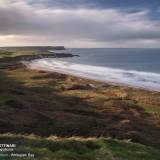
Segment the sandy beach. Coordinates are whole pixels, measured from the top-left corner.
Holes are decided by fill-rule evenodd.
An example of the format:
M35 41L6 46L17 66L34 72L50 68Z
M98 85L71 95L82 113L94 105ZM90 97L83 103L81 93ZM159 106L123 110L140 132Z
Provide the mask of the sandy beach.
M94 66L84 65L62 61L56 59L48 58L44 58L46 59L33 60L29 62L25 61L22 62L27 68L32 69L45 71L63 73L61 74L71 75L79 77L107 83L112 85L116 85L132 87L146 90L160 92L160 87L159 83L160 79L160 75L155 73L140 72L134 71L126 71L118 69L116 69L101 67ZM136 80L138 79L139 81Z

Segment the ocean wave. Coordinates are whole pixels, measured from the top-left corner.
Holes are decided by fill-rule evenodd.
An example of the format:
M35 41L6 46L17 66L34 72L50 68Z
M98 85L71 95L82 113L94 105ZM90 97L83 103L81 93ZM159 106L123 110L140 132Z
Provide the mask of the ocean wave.
M24 64L28 67L32 69L35 69L49 71L54 71L66 74L74 75L75 76L79 76L91 79L98 80L106 82L124 84L122 85L127 85L140 88L157 91L160 92L160 74L156 73L148 72L143 72L131 70L127 70L111 68L107 67L94 66L81 64L72 63L53 59L49 59L44 59L35 60L28 62L24 62Z

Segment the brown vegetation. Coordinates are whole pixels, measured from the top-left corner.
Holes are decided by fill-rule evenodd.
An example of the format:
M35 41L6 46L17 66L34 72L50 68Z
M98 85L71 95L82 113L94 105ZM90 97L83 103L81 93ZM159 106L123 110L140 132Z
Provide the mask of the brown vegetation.
M44 136L54 135L66 137L75 136L79 136L88 137L92 136L101 137L111 137L121 139L127 139L144 144L160 146L160 142L159 138L160 132L160 93L152 92L132 88L115 86L102 83L60 74L58 73L49 73L41 71L28 70L22 66L19 67L9 67L0 71L0 132L3 133L9 132L16 133L33 133L37 135Z
M26 69L24 65L20 63L16 57L20 57L20 59L25 55L40 55L39 51L23 51L12 52L0 51L0 133L31 134L47 137L51 135L63 137L79 136L84 138L91 137L110 137L120 139L130 139L135 142L160 147L160 93L147 91L133 88L113 85L108 84L56 73L51 73L42 71L38 71ZM117 144L113 147L117 148ZM124 147L121 146L119 149Z

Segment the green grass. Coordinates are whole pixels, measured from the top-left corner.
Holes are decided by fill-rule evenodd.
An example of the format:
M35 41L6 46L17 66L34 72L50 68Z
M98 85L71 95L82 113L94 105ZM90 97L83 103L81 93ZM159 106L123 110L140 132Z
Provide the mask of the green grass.
M15 57L21 55L25 55L25 53L23 52L18 52L10 51L0 50L0 58L9 57ZM26 54L28 54L27 52Z
M16 153L31 153L35 155L35 159L38 160L46 160L44 159L53 160L107 160L159 160L160 154L160 150L150 147L136 143L132 143L128 141L124 141L116 140L108 138L92 138L88 139L72 137L73 138L59 138L55 137L45 138L33 136L11 135L0 135L0 139L1 143L15 143L17 144Z

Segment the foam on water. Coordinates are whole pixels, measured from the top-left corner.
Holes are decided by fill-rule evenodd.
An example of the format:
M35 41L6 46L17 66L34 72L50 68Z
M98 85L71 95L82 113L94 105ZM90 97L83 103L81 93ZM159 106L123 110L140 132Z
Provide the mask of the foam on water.
M67 74L84 77L86 78L103 81L105 82L118 83L135 87L137 87L160 92L160 74L156 73L146 72L142 72L130 70L117 69L105 67L87 65L72 63L48 58L44 59L35 60L28 62L24 62L24 64L28 67L32 69L35 69L49 71L54 71L62 73Z

